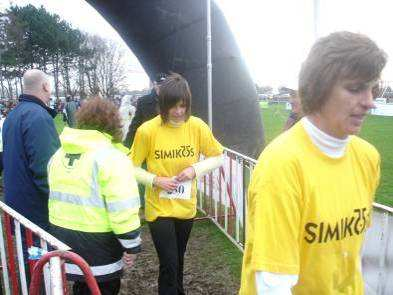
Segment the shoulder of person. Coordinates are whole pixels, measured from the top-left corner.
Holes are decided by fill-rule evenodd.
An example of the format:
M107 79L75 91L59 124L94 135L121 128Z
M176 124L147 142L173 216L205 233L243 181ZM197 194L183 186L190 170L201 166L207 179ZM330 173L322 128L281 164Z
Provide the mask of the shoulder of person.
M140 97L137 101L137 106L143 105L146 101L148 98L145 96Z
M289 130L289 131L282 133L270 142L264 149L258 158L258 162L274 163L276 167L284 167L288 165L296 165L300 163L301 159L304 155L301 146L301 142L296 135L295 130Z
M161 127L161 119L160 115L158 115L152 119L149 120L141 124L138 129L139 132L149 132L155 129L157 129L160 125Z
M22 121L28 122L43 121L53 121L53 119L45 108L37 104L32 102L28 102L24 101L18 105L18 107L13 110L13 117L20 117Z
M210 129L210 128L207 123L205 123L202 119L198 118L200 117L190 116L188 120L188 124L189 123L191 127L196 127L202 129Z
M130 160L128 156L122 151L113 145L109 145L111 146L103 147L96 151L94 151L95 155L94 157L97 162L99 166L110 167L110 166L114 166L118 167L115 169L118 169L119 165L123 165L129 162ZM116 163L116 165L113 164Z
M53 123L53 119L52 117L47 110L42 107L38 105L34 106L29 111L29 115L32 119L33 120L42 120Z
M378 151L375 147L375 146L363 139L357 136L353 135L350 139L349 145L353 152L362 157L376 163L380 160L380 155Z
M146 95L145 95L139 98L137 102L137 104L138 106L143 105L150 104L151 102L155 102L155 97L151 93Z
M294 190L298 190L302 172L302 160L304 156L304 152L298 147L293 146L300 144L294 136L290 133L284 132L275 139L268 145L265 148L259 156L251 178L252 180L249 190L250 192L257 193L262 188L272 187L270 185L279 185L286 188L290 187Z

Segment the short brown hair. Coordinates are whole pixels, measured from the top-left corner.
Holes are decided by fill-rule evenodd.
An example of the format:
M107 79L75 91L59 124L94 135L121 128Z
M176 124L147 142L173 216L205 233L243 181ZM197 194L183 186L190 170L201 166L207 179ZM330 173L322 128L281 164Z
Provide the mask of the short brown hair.
M169 110L178 103L183 101L186 106L186 121L190 117L191 111L191 101L192 97L189 85L187 81L184 77L177 73L170 73L170 75L160 84L159 89L159 94L158 98L160 114L163 121L165 124L168 120Z
M369 38L365 35L342 31L344 32L336 32L320 39L313 46L307 58L303 64L299 76L299 94L301 101L303 112L307 114L319 111L327 100L333 88L339 80L345 79L358 80L361 82L370 82L379 78L381 72L387 61L387 54L382 50Z
M122 138L122 125L119 112L116 106L111 102L98 97L94 97L96 98L86 100L80 109L76 113L76 126L78 129L91 130L95 130L106 133L112 136L112 141L116 143L121 142Z

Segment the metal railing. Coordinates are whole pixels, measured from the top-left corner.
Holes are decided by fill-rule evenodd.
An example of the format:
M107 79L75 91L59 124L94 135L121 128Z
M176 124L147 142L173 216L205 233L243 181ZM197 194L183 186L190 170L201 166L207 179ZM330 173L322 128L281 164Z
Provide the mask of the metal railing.
M256 164L256 160L229 149L225 149L224 155L225 159L222 167L200 179L198 183L198 209L207 215L218 227L234 244L238 248L243 251L245 241L247 200L246 196L251 175ZM362 269L364 277L366 294L376 294L380 295L391 294L393 287L393 280L388 280L388 278L393 278L393 209L374 202L373 219L372 224L366 235L362 255Z
M230 240L242 251L244 246L245 238L245 219L247 207L247 201L246 194L251 174L256 163L254 159L248 157L229 149L225 149L224 164L223 166L203 177L198 184L198 209L207 215Z
M372 219L372 225L366 233L362 254L362 267L365 283L365 294L392 294L393 290L393 262L393 209L389 207L376 203L374 203L374 207Z
M97 283L88 264L78 255L72 252L66 251L62 251L58 250L56 251L52 251L47 253L38 260L34 269L34 272L32 276L32 280L29 291L30 291L30 295L38 295L42 294L40 289L42 280L42 273L46 263L56 258L58 261L62 261L66 260L71 262L79 266L81 270L85 277L85 281L90 291L90 294L96 295L100 295L101 293ZM57 275L63 277L63 285L58 285L56 290L61 291L61 287L64 292L59 294L68 294L68 289L65 283L65 275L64 268L58 268L58 270L62 270L62 273ZM60 279L57 281L61 283Z
M68 293L65 273L65 259L71 256L73 262L82 268L87 264L80 256L68 251L72 249L51 235L2 202L0 200L0 245L1 263L2 281L0 285L2 289L2 294L24 295L28 295L28 286L30 279L36 277L36 281L40 281L43 270L46 295L47 294L59 295ZM27 257L27 249L34 246L47 252L40 260L32 260ZM86 277L95 281L94 277L90 271ZM38 282L32 290L39 290Z

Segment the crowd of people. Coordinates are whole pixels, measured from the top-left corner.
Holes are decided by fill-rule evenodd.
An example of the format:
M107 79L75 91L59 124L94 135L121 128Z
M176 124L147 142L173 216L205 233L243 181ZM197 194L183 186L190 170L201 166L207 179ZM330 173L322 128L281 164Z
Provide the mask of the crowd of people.
M184 257L196 213L196 179L221 166L223 162L223 148L205 122L192 115L192 94L187 80L180 74L159 75L150 94L139 99L135 110L122 103L124 112L112 102L98 97L90 99L80 105L69 99L64 106L68 124L59 136L54 125L55 111L48 107L51 91L49 76L38 70L29 70L23 75L24 91L16 107L8 115L3 127L5 200L8 205L68 245L88 262L103 294L119 294L123 267L132 267L143 245L140 235L140 212L141 203L159 261L158 294L168 295L188 293L183 285ZM374 107L373 101L387 56L368 36L347 32L337 32L320 39L315 43L301 68L298 91L294 92L292 100L293 111L283 133L270 143L260 155L248 189L246 239L240 290L241 295L266 294L364 294L360 253L366 229L370 226L371 208L380 175L380 156L374 146L356 136L369 110ZM73 294L90 294L80 271L74 264L66 264L67 279L74 281Z
M0 101L0 110L1 114L0 115L1 117L5 118L10 111L16 106L17 102L17 100L10 99L10 100L3 99L1 100Z

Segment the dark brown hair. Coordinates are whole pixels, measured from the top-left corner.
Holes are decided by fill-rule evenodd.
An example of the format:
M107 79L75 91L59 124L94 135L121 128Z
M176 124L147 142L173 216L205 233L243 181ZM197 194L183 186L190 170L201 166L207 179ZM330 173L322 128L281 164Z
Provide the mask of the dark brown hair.
M81 108L76 112L76 128L80 129L89 130L95 130L106 133L112 136L112 141L116 143L121 142L122 138L122 125L119 112L116 106L111 102L98 97L94 97L96 98L86 100L83 104Z
M387 61L387 54L377 46L377 44L365 35L343 31L345 32L336 32L318 40L314 45L302 66L299 77L299 94L304 114L314 113L319 111L327 100L333 88L339 80L345 79L356 80L362 83L370 82L379 79L381 72Z
M159 94L158 99L160 114L163 121L165 124L168 120L169 110L177 104L177 103L182 102L186 105L186 121L190 117L191 111L191 101L192 97L189 85L187 81L184 77L177 73L170 73L170 75L160 84L159 89Z

